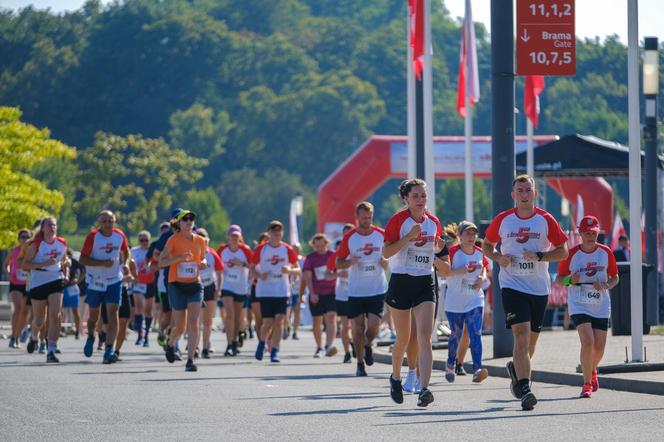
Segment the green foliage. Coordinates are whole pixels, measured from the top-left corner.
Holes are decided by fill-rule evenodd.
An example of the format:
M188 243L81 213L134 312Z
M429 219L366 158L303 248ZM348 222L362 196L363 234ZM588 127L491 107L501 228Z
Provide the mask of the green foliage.
M442 181L436 194L436 199L437 215L443 225L454 223L458 223L465 219L465 194L464 181L461 179L447 179ZM477 222L491 218L491 198L485 181L480 179L473 179L473 197L474 217Z
M228 113L222 110L217 112L197 102L187 109L182 111L177 111L171 115L170 120L171 130L169 131L170 145L179 148L192 155L205 158L223 154L228 133L233 127Z
M154 227L159 220L160 212L167 211L178 197L184 194L202 175L199 169L207 164L206 160L193 157L180 150L171 148L161 139L147 139L137 135L130 135L126 137L100 132L96 135L94 144L80 153L78 165L80 169L80 196L75 205L82 226L92 226L99 211L103 209L109 209L115 212L121 225L129 232L133 234L147 227Z
M64 198L61 192L49 189L44 183L34 178L30 174L35 166L48 163L65 158L75 158L76 150L56 140L50 138L50 132L46 129L40 129L20 121L22 112L17 108L0 107L0 157L2 161L0 165L0 221L0 249L7 248L15 244L18 231L22 228L30 228L35 220L46 215L56 213L64 203Z
M228 215L226 211L222 206L220 201L213 189L209 188L202 190L188 190L183 196L181 205L197 214L196 224L201 227L205 228L210 236L210 244L214 247L226 239L226 230L230 224Z

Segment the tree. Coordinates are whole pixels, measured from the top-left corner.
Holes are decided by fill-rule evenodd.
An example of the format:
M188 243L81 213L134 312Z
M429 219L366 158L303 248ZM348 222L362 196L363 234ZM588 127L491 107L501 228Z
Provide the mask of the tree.
M211 108L197 102L188 109L177 111L170 118L171 129L168 133L171 146L181 149L188 153L199 157L206 158L223 154L229 132L233 127L229 114L222 110L216 112Z
M168 211L172 206L174 200L178 200L202 175L200 169L207 164L207 160L194 157L178 149L173 149L161 139L148 139L136 134L123 137L112 134L100 132L96 135L94 144L80 153L79 165L81 169L79 195L75 207L82 225L92 225L97 214L102 209L110 209L117 214L120 222L129 232L136 233L145 228L154 227L159 219L159 211Z
M64 203L64 198L61 192L51 190L42 182L30 176L30 172L37 165L64 158L74 158L77 153L74 149L50 137L49 129L39 129L20 121L21 112L18 108L0 107L0 159L0 196L0 248L7 248L15 244L18 231L22 228L30 228L37 218L56 213Z
M180 206L196 213L196 224L206 229L209 235L211 240L210 244L214 247L222 241L226 239L226 230L230 224L228 215L226 211L222 206L220 201L217 195L211 187L203 190L197 190L193 189L186 192L183 197Z
M443 225L451 223L458 223L465 219L465 187L463 179L445 179L440 185L436 197L437 215ZM476 221L490 219L491 215L491 201L487 186L484 180L477 179L473 179L473 195L474 217Z

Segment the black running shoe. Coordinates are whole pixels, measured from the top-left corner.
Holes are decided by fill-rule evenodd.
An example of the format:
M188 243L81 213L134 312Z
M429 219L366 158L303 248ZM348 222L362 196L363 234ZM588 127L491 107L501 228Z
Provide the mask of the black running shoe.
M373 356L372 347L370 346L365 346L364 360L366 364L366 365L371 366L374 364L374 360Z
M115 351L111 357L110 356L111 363L120 362L123 360L121 359L120 358L120 353L119 351Z
M188 359L186 364L185 371L188 372L195 372L197 371L197 367L194 363L192 359Z
M224 356L227 357L233 356L232 347L229 343L224 353Z
M361 377L366 377L367 375L364 363L360 362L358 362L356 372L356 376Z
M246 340L246 332L244 331L240 331L238 335L238 347L242 348L245 338Z
M58 363L60 362L58 358L55 356L54 352L48 352L46 360L47 363Z
M510 390L513 396L517 399L521 399L522 393L517 387L518 381L513 361L507 361L506 368L508 373L511 379Z
M431 403L434 401L434 397L430 390L427 388L423 388L420 392L418 397L417 406L420 407L426 407Z
M208 349L204 348L202 351L202 357L205 359L210 359L210 354Z
M27 352L29 353L33 353L37 347L38 341L32 339L32 337L30 337L27 347Z
M239 346L239 342L235 341L233 341L231 345L232 356L236 356L240 353Z
M180 350L178 349L177 348L174 352L174 359L177 361L182 361L182 355Z
M401 379L394 379L390 374L390 395L393 401L398 404L403 404L403 389Z
M458 376L463 376L467 375L467 373L463 367L463 365L461 364L456 364L455 370L455 374Z
M537 403L537 400L534 394L528 388L527 392L523 393L522 397L521 398L521 405L523 410L526 411L532 410Z
M348 352L346 352L344 358L343 363L350 363L352 358L351 359L351 354Z
M165 354L166 358L169 363L173 363L175 360L175 354L174 347L171 346L167 344L166 347Z

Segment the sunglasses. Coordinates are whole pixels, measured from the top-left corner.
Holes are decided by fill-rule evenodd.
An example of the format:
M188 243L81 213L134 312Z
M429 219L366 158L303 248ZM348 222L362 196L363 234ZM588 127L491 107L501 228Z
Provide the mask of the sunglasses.
M19 239L23 240L24 239L26 240L30 238L30 236L25 235L21 235L20 234Z
M194 221L195 218L192 216L190 215L188 215L184 217L180 220L183 221L187 222Z
M143 243L147 243L149 240L146 238L141 238L140 237L139 242Z

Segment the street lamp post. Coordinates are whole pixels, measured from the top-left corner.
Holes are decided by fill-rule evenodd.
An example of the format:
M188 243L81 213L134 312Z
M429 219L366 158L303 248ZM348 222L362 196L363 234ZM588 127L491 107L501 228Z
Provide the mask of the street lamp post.
M643 92L645 99L645 124L644 131L645 153L645 226L646 262L654 267L655 271L649 273L647 281L647 309L648 315L647 322L654 325L658 323L659 316L658 281L656 269L658 264L657 235L658 198L657 161L658 154L657 141L657 97L659 90L659 64L658 41L657 37L646 37L645 42L643 62Z

